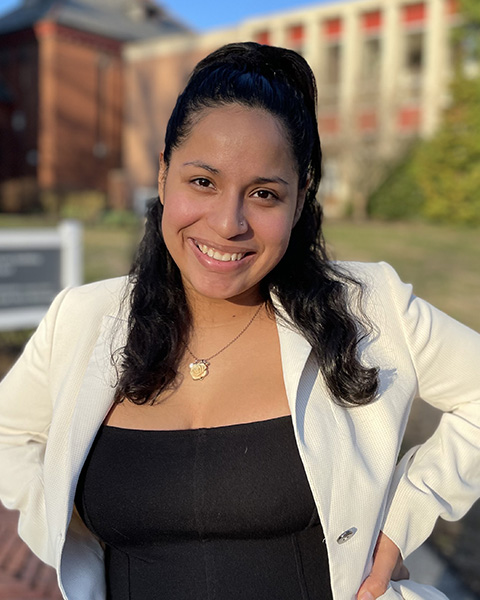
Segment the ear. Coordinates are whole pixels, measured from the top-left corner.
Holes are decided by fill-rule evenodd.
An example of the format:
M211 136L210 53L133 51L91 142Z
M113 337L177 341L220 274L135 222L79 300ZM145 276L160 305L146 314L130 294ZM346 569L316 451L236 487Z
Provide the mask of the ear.
M164 154L162 151L159 156L159 161L158 184L158 193L160 201L163 206L164 200L163 196L164 186L167 170L166 164L164 158Z

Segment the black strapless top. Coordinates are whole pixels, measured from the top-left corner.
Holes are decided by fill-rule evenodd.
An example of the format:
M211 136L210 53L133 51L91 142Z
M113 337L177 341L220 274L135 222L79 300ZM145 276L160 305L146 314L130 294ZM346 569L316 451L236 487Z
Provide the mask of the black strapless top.
M101 426L83 468L77 487L76 506L87 527L105 544L107 599L115 600L332 600L327 555L317 511L298 451L290 416L265 421L204 429L165 431L143 431Z

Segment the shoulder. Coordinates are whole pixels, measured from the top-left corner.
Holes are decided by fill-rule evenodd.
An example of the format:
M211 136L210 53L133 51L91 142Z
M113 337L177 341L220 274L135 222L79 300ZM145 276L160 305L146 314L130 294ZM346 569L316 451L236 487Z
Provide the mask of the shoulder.
M66 290L63 294L62 302L59 311L59 316L74 315L93 316L97 315L102 316L106 315L117 316L122 304L122 300L128 295L130 284L127 276L99 281Z
M395 280L399 280L399 277L394 268L386 262L381 261L376 263L352 261L335 261L331 264L340 272L351 276L355 279L362 283L371 284L375 284L376 281Z
M347 278L359 283L361 287L353 285L350 288L352 308L355 312L359 304L356 300L360 300L361 312L374 322L382 326L389 327L396 321L401 320L404 315L412 311L412 306L423 302L414 296L412 284L403 282L393 267L386 262L370 263L343 261L334 262L334 267L340 274L344 274Z
M409 297L412 295L412 285L403 282L394 268L386 262L371 263L348 261L337 261L331 264L339 273L344 275L361 284L365 293L373 293L380 296Z
M128 318L128 294L130 287L128 276L96 282L65 290L59 294L52 304L46 316L39 327L35 335L37 342L42 341L43 347L48 348L51 359L55 364L71 364L74 360L78 360L78 353L88 355L103 331L122 330L124 324Z
M61 348L72 343L73 338L79 340L85 338L92 339L99 334L105 318L111 317L112 322L120 322L128 320L128 297L130 286L128 277L120 277L118 278L105 280L63 290L54 300L37 331L44 331L45 337L50 340L49 345L56 345Z

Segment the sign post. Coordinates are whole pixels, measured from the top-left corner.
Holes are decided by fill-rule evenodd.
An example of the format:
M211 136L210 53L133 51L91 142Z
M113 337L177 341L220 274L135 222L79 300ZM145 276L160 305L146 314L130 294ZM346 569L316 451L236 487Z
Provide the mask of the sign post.
M0 330L18 330L36 327L53 299L61 289L70 286L76 286L82 283L83 264L82 255L82 227L77 221L64 221L55 229L16 229L0 231Z

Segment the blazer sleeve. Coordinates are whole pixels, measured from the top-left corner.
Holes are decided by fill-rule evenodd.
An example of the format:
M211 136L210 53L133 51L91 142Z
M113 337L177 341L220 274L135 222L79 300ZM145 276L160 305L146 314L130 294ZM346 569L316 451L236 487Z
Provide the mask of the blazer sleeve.
M408 555L425 541L430 534L438 517L448 520L456 520L462 517L480 495L480 335L412 294L411 286L402 283L390 265L382 264L399 318L404 339L416 373L419 397L444 412L438 427L430 439L407 453L396 468L391 488L382 530L400 549L403 557Z
M43 479L43 461L52 413L52 403L50 391L49 368L57 315L68 290L64 290L57 297L16 363L0 384L0 499L7 508L20 510L19 534L39 557L49 563L48 557Z

